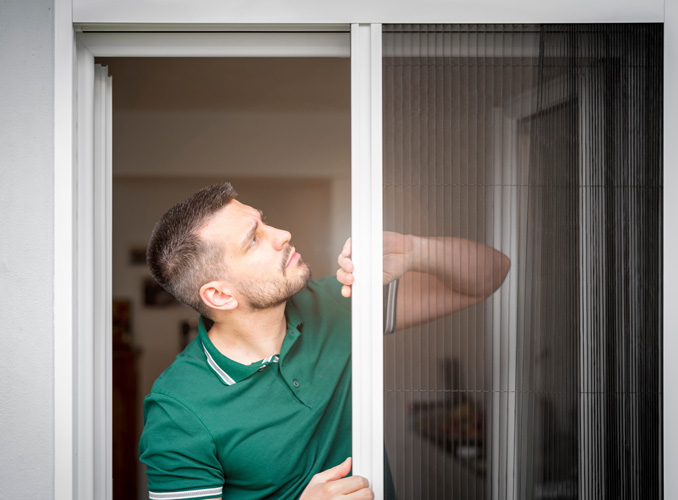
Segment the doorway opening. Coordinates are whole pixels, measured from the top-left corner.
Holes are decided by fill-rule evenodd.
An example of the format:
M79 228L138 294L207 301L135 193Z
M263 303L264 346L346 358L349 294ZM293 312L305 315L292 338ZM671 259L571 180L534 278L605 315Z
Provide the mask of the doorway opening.
M316 278L335 273L336 256L350 230L350 167L351 163L350 60L346 58L97 58L113 79L113 498L148 498L144 466L138 461L137 448L143 425L142 404L154 381L195 334L198 314L173 300L154 283L145 265L145 245L156 221L170 206L208 184L231 181L242 201L263 211L271 225L289 230Z

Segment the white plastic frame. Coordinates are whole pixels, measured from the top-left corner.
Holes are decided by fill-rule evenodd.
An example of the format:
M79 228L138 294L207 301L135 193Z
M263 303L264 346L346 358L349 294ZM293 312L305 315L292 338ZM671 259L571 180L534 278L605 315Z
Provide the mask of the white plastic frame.
M678 331L678 291L678 231L672 230L673 224L665 222L678 211L678 123L678 95L672 90L678 88L678 1L666 0L664 20L664 99L663 117L664 121L663 137L664 159L664 204L663 209L664 219L663 242L663 331L664 335L662 372L663 376L663 397L664 473L664 498L678 498L678 475L671 472L678 470L678 428L675 424L678 420Z
M78 471L74 461L82 444L75 442L76 356L74 350L77 300L75 278L75 219L77 212L75 174L76 170L75 111L75 97L77 58L74 44L73 15L82 15L82 1L66 0L55 0L54 127L54 441L54 499L69 500L78 498L74 487ZM659 1L664 7L663 16L656 0L648 7L642 0L627 0L621 4L616 0L602 0L594 4L583 1L581 9L555 2L551 8L546 3L527 0L515 0L505 9L491 9L481 2L444 6L438 2L428 2L426 13L414 1L409 11L400 0L397 9L383 8L371 3L363 10L354 2L347 6L352 13L349 18L338 9L314 18L295 15L288 4L280 5L285 13L268 12L264 15L275 19L268 21L253 13L261 10L248 5L243 12L228 11L229 22L245 26L265 22L286 22L304 27L318 21L332 23L367 21L390 22L630 22L664 22L664 89L678 89L678 2L670 0ZM678 420L678 323L678 308L670 306L678 299L678 232L669 230L665 223L663 246L664 276L664 303L670 305L664 309L664 362L662 366L664 399L664 471L678 469L678 427L671 424ZM664 214L678 214L678 140L678 94L666 91L664 97ZM77 21L99 23L144 22L140 19L118 19L114 17L138 8L136 2L126 4L126 10L104 3L98 9L92 1L89 18ZM667 473L664 477L664 497L678 499L678 475ZM151 27L163 21L161 11L145 19ZM176 26L170 28L192 29L175 21ZM198 20L197 31L208 25ZM191 12L202 12L191 3ZM153 12L157 11L157 4L153 3ZM108 25L118 29L120 25ZM191 19L181 18L184 23Z
M368 478L377 500L384 496L383 475L383 314L382 310L383 290L383 269L382 136L382 52L381 25L360 24L352 26L351 34L352 130L352 257L355 264L352 307L352 380L353 416L352 429L353 473Z
M284 32L250 33L242 32L206 33L81 33L77 39L98 57L279 57L351 57L348 33L306 33Z

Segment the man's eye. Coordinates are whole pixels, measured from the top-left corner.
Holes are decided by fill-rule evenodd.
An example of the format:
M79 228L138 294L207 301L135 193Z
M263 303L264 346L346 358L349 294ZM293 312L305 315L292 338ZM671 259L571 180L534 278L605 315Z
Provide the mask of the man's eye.
M250 242L250 248L255 246L256 245L258 240L256 236L255 237L254 236Z

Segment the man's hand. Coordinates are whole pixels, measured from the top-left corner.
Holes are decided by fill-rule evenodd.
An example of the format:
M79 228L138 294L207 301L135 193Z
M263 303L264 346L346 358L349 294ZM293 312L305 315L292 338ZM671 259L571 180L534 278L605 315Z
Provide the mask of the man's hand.
M337 260L339 267L336 273L337 279L343 286L341 292L344 297L351 297L351 286L354 280L353 273L354 268L351 257L351 238L348 238L345 243L341 252L339 255Z
M361 476L356 476L346 477L350 471L352 464L350 456L342 463L332 468L314 475L302 494L299 500L317 500L349 498L356 500L371 500L375 497L369 486L368 480Z
M394 232L385 231L383 234L383 284L387 284L402 277L407 272L411 270L413 245L412 236L399 234ZM345 243L343 248L338 257L339 268L337 271L337 279L343 285L341 293L345 297L351 297L351 286L354 281L353 271L354 267L351 257L351 239L349 238Z

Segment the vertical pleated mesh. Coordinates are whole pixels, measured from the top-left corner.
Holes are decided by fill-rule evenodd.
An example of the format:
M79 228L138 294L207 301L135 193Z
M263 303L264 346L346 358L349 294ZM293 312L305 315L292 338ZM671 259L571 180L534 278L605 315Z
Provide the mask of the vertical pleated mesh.
M663 498L662 429L662 25L647 24L598 25L387 25L383 26L384 162L384 228L389 231L437 238L462 238L491 246L510 257L510 271L500 288L486 299L437 319L384 336L384 431L393 491L386 498L410 499L588 499ZM398 306L431 311L433 303L455 300L451 279L445 278L437 296L408 288L401 280ZM480 282L491 264L482 262L459 270ZM454 264L455 253L428 256Z

